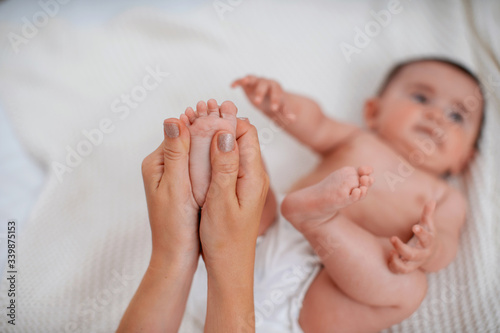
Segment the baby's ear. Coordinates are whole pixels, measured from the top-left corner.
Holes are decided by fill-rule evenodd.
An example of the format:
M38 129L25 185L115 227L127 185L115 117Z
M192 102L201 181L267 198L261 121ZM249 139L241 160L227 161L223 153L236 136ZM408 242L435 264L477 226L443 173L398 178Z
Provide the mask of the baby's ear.
M367 125L369 129L375 129L376 125L376 120L378 116L379 112L379 99L378 97L374 97L365 101L364 110L364 117L366 124Z

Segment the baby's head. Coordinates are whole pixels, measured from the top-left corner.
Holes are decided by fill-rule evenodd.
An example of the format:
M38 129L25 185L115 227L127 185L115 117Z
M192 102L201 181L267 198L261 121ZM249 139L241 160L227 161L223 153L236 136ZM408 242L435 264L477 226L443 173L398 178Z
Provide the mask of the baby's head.
M484 98L478 79L464 67L447 60L428 58L408 61L398 65L389 73L377 96L366 101L365 106L365 118L367 126L415 166L438 175L457 174L463 170L476 152L484 116Z

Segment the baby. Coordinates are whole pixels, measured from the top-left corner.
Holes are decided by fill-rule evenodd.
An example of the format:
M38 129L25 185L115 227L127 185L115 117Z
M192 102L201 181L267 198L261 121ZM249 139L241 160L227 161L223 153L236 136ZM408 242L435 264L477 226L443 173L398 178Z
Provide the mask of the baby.
M426 273L437 271L447 266L455 257L461 228L464 223L467 203L461 193L447 184L443 176L460 174L475 154L483 118L483 97L478 80L469 71L457 64L443 59L419 59L400 64L392 70L376 96L367 100L364 106L365 129L328 118L313 100L283 91L280 85L272 80L250 76L234 81L233 87L240 86L254 105L281 125L289 133L323 157L317 168L294 185L281 204L281 213L308 242L321 261L320 267L300 279L311 281L300 285L306 289L297 300L300 304L295 315L291 312L289 330L309 332L377 332L407 318L419 307L427 292ZM198 103L196 112L189 107L181 118L191 131L190 173L195 197L201 208L209 185L209 147L213 134L221 128L235 133L237 107L226 101L219 108L215 100ZM259 233L263 234L276 218L276 200L270 191L263 214Z

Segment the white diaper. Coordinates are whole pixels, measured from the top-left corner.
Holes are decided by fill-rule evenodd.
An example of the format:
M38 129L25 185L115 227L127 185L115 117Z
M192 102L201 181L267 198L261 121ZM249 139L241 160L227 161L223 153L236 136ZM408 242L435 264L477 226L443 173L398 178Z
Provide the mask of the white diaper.
M254 285L255 315L256 333L289 332L303 332L299 325L298 320L304 297L310 285L319 271L321 266L320 260L304 237L288 222L281 215L276 222L271 226L264 236L259 237L256 250L255 272Z
M298 320L304 297L311 283L319 271L321 266L320 261L309 244L301 234L288 222L280 215L266 233L257 239L254 281L255 321L257 333L302 333ZM199 266L194 278L182 326L179 332L203 332L206 310L207 281L206 270L203 262L200 258ZM247 332L247 327L242 327L241 332ZM247 321L251 322L254 319L250 315Z

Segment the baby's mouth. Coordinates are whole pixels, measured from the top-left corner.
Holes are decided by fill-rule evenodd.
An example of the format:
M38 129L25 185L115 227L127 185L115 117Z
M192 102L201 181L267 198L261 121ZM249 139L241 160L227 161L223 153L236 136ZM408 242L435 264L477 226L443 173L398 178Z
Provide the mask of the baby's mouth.
M444 130L442 128L438 127L434 127L423 125L417 125L416 127L415 125L415 130L419 136L419 137L423 137L431 139L431 140L439 146L443 144L446 139L446 134Z

